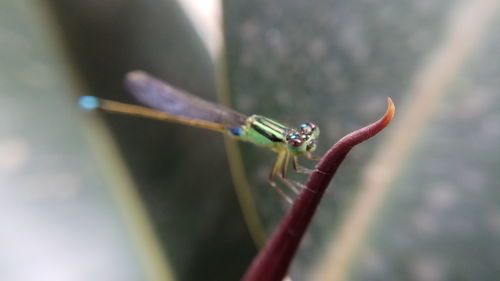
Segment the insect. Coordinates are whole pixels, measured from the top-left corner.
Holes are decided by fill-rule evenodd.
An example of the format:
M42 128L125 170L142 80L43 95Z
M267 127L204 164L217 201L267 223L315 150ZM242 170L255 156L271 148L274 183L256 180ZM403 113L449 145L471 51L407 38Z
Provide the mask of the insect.
M310 154L316 149L320 129L313 123L307 122L302 124L296 129L287 127L273 120L263 116L257 115L246 116L223 106L209 102L184 91L176 88L142 71L133 71L126 74L125 83L130 92L135 96L138 101L152 108L150 108L101 99L91 96L82 96L79 101L80 107L86 110L101 110L109 112L133 115L172 122L225 133L234 138L268 148L278 153L278 155L268 178L270 185L288 201L291 202L290 198L277 186L273 179L277 176L296 193L298 192L296 185L302 185L287 179L287 171L291 160L294 170L300 173L311 173L312 171L299 166L298 156L303 155L310 160L318 160Z

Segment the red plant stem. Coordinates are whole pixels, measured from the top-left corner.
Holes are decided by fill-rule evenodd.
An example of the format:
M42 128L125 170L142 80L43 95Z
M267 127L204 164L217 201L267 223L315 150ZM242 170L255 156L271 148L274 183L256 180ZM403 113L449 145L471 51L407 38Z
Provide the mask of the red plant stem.
M241 281L282 281L287 273L290 264L295 254L300 242L331 179L349 151L356 145L374 136L388 125L392 119L394 115L395 108L392 100L388 97L388 107L386 113L377 121L365 127L355 131L347 135L341 139L325 154L316 166L316 170L309 178L307 182L307 188L304 188L297 197L292 206L276 230L266 244L255 258Z

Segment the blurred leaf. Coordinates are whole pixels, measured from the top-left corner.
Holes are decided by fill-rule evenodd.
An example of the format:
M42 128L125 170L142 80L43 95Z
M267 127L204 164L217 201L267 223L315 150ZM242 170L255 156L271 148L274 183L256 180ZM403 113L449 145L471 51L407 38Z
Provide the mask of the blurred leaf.
M0 109L2 122L0 122L0 220L2 224L0 234L0 280L35 280L172 280L169 267L162 253L157 251L157 244L141 205L137 200L120 163L108 157L101 157L102 165L96 165L96 156L85 138L85 127L80 120L82 113L76 106L74 97L83 91L72 71L62 47L47 8L43 3L30 1L1 1L0 6L0 73ZM105 145L107 135L95 136ZM122 182L114 181L121 172ZM116 157L111 150L104 153ZM123 209L124 200L129 204Z
M180 280L234 280L239 278L255 251L244 224L233 191L223 148L223 137L213 133L161 122L130 117L103 115L112 131L121 152L151 216L164 250L171 258L173 266ZM142 69L160 78L209 100L215 99L213 66L208 53L181 9L175 1L52 1L75 62L93 93L101 97L133 103L131 96L124 91L122 80L125 73L135 69ZM241 259L234 259L236 253Z
M292 271L292 279L298 280L496 280L498 254L495 246L498 242L498 185L495 174L499 158L497 125L499 96L496 92L500 69L494 61L498 52L498 38L493 27L498 25L497 1L466 1L459 3L452 1L248 1L226 0L224 6L229 80L237 109L245 113L259 113L297 126L302 121L315 120L323 132L320 142L325 149L342 135L369 122L383 110L386 95L393 97L397 107L395 126L389 127L385 134L356 148L339 171L328 196L324 200ZM272 193L263 181L272 164L272 155L253 147L242 145L244 162L258 202L260 213L270 232L283 214L277 211L280 198Z
M163 256L169 256L176 275L182 280L235 280L241 275L255 250L244 224L232 188L221 137L209 132L152 121L120 116L105 116L133 179L132 181L126 173L105 128L95 120L81 128L78 118L90 118L92 114L83 112L76 107L76 97L89 93L118 100L131 101L131 97L123 90L123 74L138 67L209 99L214 99L213 67L205 49L182 11L174 1L47 1L35 4L24 1L3 3L1 9L3 79L0 78L2 90L3 137L0 146L6 169L13 165L21 168L5 171L4 211L6 222L3 241L10 245L4 249L0 264L3 280L26 280L25 275L32 274L41 280L170 280L170 268ZM147 206L144 211L141 201Z

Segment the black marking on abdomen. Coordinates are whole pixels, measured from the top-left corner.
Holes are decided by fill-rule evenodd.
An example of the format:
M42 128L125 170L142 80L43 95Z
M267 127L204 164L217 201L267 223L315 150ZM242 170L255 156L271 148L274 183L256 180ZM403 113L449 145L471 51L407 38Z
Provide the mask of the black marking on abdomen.
M268 122L267 118L256 118L251 124L251 128L267 138L268 139L273 142L283 142L284 140L284 136L286 129L281 127L277 127L276 124L271 124L273 123ZM271 131L264 129L263 126L264 126L271 130L273 131ZM276 131L279 129L281 132Z

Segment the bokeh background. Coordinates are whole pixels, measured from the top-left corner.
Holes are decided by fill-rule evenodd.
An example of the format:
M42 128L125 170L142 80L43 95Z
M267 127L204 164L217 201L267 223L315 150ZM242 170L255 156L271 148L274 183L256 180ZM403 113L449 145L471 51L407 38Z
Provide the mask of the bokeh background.
M500 275L500 94L500 9L500 1L335 0L242 1L106 0L36 1L0 1L0 280L18 281L139 280L238 280L263 242L289 207L267 184L266 179L273 162L274 153L246 144L238 144L212 132L134 117L84 112L75 105L79 96L90 94L129 103L135 102L122 86L124 73L140 68L206 99L227 104L245 114L259 113L294 126L304 121L315 121L321 128L319 156L346 133L372 122L384 112L386 97L391 95L397 107L395 121L383 133L353 149L331 184L289 273L293 280L413 280L418 281L497 280Z

